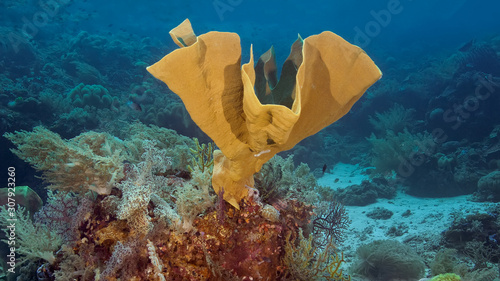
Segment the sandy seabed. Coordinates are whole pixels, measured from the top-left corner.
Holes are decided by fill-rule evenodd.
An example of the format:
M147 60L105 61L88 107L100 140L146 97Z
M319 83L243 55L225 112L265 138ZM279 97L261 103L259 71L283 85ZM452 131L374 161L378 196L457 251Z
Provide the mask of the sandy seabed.
M440 248L441 233L450 227L456 215L466 216L470 214L483 213L492 208L496 203L471 202L469 195L441 198L425 198L411 196L399 190L394 199L377 199L376 203L365 206L346 206L351 223L345 234L345 241L338 247L343 251L346 262L343 269L347 270L356 258L356 250L360 245L367 244L376 240L383 240L387 239L396 240L411 246L428 263L432 261L436 253ZM337 189L360 183L364 180L369 180L368 176L360 166L340 163L318 180L318 185L327 186ZM386 208L394 213L389 219L372 219L365 214L377 208ZM388 234L393 227L401 230L400 236Z

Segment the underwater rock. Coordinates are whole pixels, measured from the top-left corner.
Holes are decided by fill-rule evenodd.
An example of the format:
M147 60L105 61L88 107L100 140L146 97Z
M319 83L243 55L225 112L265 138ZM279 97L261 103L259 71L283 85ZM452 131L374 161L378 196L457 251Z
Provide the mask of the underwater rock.
M388 181L383 178L375 178L370 181L366 180L359 185L354 185L341 189L336 192L337 199L345 205L350 206L365 206L376 202L377 198L385 198L389 199L393 198L396 194L396 187L389 185Z
M386 208L380 207L378 207L374 209L366 214L366 216L375 220L386 220L390 219L393 215L394 214L393 212Z
M493 171L487 175L480 178L478 182L478 191L474 195L475 200L480 201L500 202L500 171Z

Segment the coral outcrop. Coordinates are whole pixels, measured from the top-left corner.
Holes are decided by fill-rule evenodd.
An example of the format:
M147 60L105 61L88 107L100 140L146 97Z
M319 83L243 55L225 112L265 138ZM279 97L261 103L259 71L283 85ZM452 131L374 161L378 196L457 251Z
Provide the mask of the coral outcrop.
M480 201L485 201L500 202L500 171L493 171L485 176L481 177L478 183L478 191L476 194L476 198Z

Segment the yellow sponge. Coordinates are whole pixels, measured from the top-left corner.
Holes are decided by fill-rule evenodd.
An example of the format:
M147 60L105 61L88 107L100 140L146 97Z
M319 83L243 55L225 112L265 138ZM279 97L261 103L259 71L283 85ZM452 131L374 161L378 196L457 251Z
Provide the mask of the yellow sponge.
M441 274L436 276L429 280L434 281L460 281L461 279L459 275L452 273L448 273L444 274Z
M349 43L334 33L326 32L296 41L282 71L281 79L277 83L272 76L274 60L273 50L262 59L267 66L254 68L254 61L252 51L248 63L241 66L241 50L239 37L236 33L218 32L211 32L195 37L188 19L170 32L173 39L181 48L173 51L148 68L149 73L167 84L170 89L182 99L193 120L215 143L221 150L214 153L214 169L212 181L213 188L217 192L224 187L224 199L238 208L241 200L247 196L248 188L253 187L253 174L259 171L263 164L279 152L291 148L303 139L316 133L345 115L366 90L382 76L380 70L362 49ZM266 93L260 95L264 99L269 95L277 95L270 100L276 100L282 104L262 104L255 92L256 78Z

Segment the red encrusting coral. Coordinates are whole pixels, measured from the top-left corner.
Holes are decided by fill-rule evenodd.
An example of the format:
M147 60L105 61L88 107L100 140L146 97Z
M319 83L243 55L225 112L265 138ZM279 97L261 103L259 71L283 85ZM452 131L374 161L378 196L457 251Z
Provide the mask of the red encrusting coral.
M102 280L125 280L159 280L158 274L164 276L165 280L236 280L281 280L285 275L286 268L282 260L285 249L286 237L298 237L299 229L306 228L310 222L313 207L299 201L289 200L286 208L280 211L280 219L273 222L262 215L262 205L257 201L242 201L240 211L229 205L222 224L216 208L195 220L193 224L195 231L182 233L171 229L151 213L154 229L146 235L139 235L131 230L125 220L119 220L102 206L107 196L98 196L92 211L78 229L78 239L71 250L86 263L86 269L94 279L99 275ZM162 269L156 275L147 248L153 248ZM64 257L60 254L54 268L59 269L59 265L64 262Z

